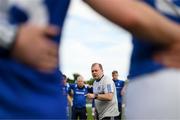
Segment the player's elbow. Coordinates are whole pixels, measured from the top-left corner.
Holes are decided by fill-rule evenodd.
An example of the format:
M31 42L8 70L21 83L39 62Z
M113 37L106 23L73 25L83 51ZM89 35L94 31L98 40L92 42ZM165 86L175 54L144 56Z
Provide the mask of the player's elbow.
M111 101L113 99L109 97L108 99L107 97L107 101Z
M118 20L120 21L117 21L117 24L130 32L133 33L135 29L136 30L138 27L142 26L142 22L141 21L138 17L134 16L130 16L126 17L123 21Z
M107 94L107 98L106 96L107 100L107 101L111 101L113 98L113 93L111 93Z

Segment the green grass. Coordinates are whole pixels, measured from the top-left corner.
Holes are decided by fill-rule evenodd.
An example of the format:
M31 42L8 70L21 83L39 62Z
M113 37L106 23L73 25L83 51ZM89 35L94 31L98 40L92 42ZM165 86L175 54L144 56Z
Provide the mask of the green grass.
M92 109L91 105L87 105L86 107L87 113L87 120L94 120L92 114ZM70 119L70 118L69 117L69 119Z
M88 106L86 107L87 111L87 120L94 120L92 114L92 107Z
M88 105L87 107L86 105L87 115L87 120L94 120L93 116L92 115L92 107ZM123 111L122 120L125 120L124 110L125 108L123 106Z
M87 114L87 120L94 120L93 116L92 115L92 107L90 106L86 106ZM125 104L122 108L122 113L123 111L122 115L122 119L121 117L122 120L126 120L124 112L125 112Z

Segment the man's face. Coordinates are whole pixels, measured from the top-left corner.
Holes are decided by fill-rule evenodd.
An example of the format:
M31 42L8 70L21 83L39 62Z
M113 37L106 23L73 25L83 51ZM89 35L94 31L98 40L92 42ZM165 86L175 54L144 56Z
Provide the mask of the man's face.
M113 73L112 75L112 79L115 80L119 79L118 78L118 73Z
M99 65L96 65L92 67L91 70L93 78L96 79L96 80L101 78L103 74L103 70L101 69L100 69Z
M78 79L77 82L77 84L81 89L84 85L84 81L82 79Z

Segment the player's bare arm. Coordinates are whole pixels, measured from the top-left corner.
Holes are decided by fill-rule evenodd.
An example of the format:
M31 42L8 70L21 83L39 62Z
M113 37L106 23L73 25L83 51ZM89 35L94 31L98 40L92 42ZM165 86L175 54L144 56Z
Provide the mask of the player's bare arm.
M150 42L157 44L161 47L161 46L165 46L165 49L156 55L156 60L161 63L169 67L180 67L179 60L180 60L179 56L180 46L180 25L168 19L143 2L142 1L134 0L110 0L112 1L106 0L86 0L87 3L94 9L102 15L116 24L124 28L129 31L135 36L140 38L145 41Z
M180 35L180 28L179 24L174 23L158 13L158 12L154 10L149 6L143 2L135 0L110 0L112 1L106 0L86 0L87 3L94 9L102 15L116 24L124 28L129 31L136 36L141 38L145 38L147 40L153 40L152 42L163 44L168 44L173 42L171 41L179 41Z

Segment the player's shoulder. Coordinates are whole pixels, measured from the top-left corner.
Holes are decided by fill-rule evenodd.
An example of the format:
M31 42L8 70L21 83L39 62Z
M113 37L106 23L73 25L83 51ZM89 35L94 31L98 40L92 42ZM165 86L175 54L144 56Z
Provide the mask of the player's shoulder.
M68 85L72 88L76 87L77 85L75 83L71 83Z
M111 80L111 78L109 76L105 75L101 78L104 80Z
M109 77L110 76L104 75L102 79L103 79L103 82L108 83L113 83L113 80Z
M124 80L120 79L118 79L118 82L124 82Z
M87 84L84 85L85 89L87 89L91 87Z

